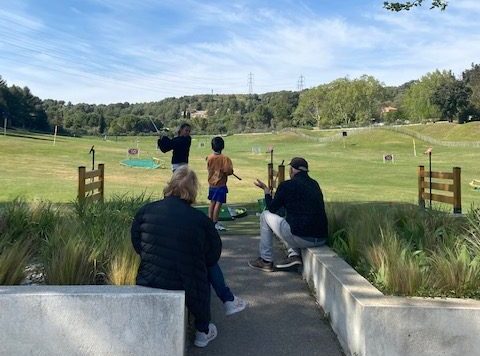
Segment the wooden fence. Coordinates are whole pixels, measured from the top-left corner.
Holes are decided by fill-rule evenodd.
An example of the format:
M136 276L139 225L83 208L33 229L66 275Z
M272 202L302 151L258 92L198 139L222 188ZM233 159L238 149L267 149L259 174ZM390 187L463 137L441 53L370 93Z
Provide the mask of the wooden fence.
M78 199L81 203L97 201L104 202L104 164L99 164L98 169L90 171L86 171L86 167L82 166L78 167L79 172L78 185Z
M445 203L453 205L453 213L462 213L461 198L461 167L454 167L452 172L431 172L425 171L424 166L418 166L418 199L420 207L425 207L425 201L433 201Z
M272 163L268 163L267 167L268 181L267 185L272 192L272 195L274 190L274 189L278 187L285 179L285 166L281 163L278 167L278 171L276 172L274 171Z

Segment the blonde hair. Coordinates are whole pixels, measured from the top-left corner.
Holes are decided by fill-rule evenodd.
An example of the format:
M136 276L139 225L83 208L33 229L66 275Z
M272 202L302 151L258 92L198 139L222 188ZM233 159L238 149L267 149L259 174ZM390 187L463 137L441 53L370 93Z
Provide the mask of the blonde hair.
M199 187L199 182L196 173L192 170L186 165L184 165L176 169L167 185L163 191L165 197L171 196L175 196L180 198L190 203L190 204L195 203Z

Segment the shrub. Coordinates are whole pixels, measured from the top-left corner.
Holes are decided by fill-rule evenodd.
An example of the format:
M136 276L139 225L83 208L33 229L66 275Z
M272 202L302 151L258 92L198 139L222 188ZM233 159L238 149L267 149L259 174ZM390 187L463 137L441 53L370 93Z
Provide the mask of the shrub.
M53 233L46 239L42 249L42 261L45 271L45 280L47 284L56 285L75 285L94 284L96 275L96 265L95 261L96 253L96 246L88 244L82 235L78 223L68 220L57 226Z
M110 284L119 285L132 285L136 284L136 276L140 262L140 258L133 249L129 238L125 238L124 242L120 248L118 249L116 254L110 262L107 276Z
M412 251L408 243L400 239L394 231L390 230L385 231L381 230L381 239L380 243L375 244L368 249L366 255L367 262L371 267L370 273L375 284L388 294L409 295L413 295L420 290L424 283L424 266L425 257L422 251Z
M327 215L329 219L329 243L337 253L381 290L388 294L437 296L480 297L479 267L480 263L480 210L473 209L467 219L454 217L446 212L424 210L414 206L385 204L329 204Z
M480 254L474 257L470 254L466 245L459 243L455 248L451 249L447 248L441 251L433 253L430 258L431 264L430 285L436 290L445 295L464 296L480 296Z
M0 241L0 285L17 285L21 283L25 277L24 272L26 266L31 257L32 249L32 243L26 239L18 239L12 243L3 235Z

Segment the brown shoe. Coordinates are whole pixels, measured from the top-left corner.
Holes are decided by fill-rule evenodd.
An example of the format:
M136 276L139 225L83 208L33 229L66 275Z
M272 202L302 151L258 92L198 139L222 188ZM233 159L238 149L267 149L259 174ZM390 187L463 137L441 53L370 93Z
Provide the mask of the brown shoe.
M265 261L260 257L257 258L257 259L249 261L248 264L251 267L255 269L261 270L267 272L273 272L274 268L273 267L273 262L269 262Z

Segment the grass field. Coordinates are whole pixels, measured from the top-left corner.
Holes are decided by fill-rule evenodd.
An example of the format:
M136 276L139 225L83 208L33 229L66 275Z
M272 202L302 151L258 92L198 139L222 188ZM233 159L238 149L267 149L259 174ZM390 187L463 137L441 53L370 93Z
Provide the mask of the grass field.
M437 122L424 125L413 125L408 127L408 129L423 135L427 135L439 140L450 141L459 141L457 142L466 141L468 142L473 141L480 141L480 126L478 122L460 125L454 123L442 122Z
M252 185L255 178L266 180L267 165L270 156L266 153L254 154L251 149L258 146L263 153L270 146L274 147L274 166L295 156L304 156L310 163L311 176L320 182L327 201L345 202L354 201L395 201L416 203L417 197L416 167L420 164L428 166L427 157L421 153L431 145L416 140L417 158L413 154L412 137L382 129L366 130L332 142L317 142L293 133L233 135L225 138L226 146L224 153L232 157L236 174L242 177L242 182L232 177L229 181L229 203L253 203L262 195L260 190ZM0 136L0 202L10 201L20 196L28 201L44 199L54 202L70 202L76 198L78 166L84 165L91 169L90 147L95 144L96 154L96 163L105 163L106 175L106 195L137 195L143 192L160 198L163 186L171 175L170 169L146 170L122 166L119 162L126 158L126 149L137 147L137 139L142 158L155 157L164 159L169 167L170 153L163 154L156 150L156 137L111 137L106 140L94 137L73 138L58 136L54 147L52 135L29 134L12 131L8 136ZM467 183L473 179L480 179L480 154L477 149L442 147L433 147L433 169L450 171L453 166L462 167L462 193L463 209L467 211L471 204L480 201L480 192L473 191ZM415 130L437 139L474 141L479 137L480 127L477 122L462 125L441 124L414 126ZM210 137L193 135L190 164L197 172L202 183L199 202L205 204L207 191L205 158L210 152ZM383 164L382 154L394 154L396 164ZM310 132L317 137L330 136L336 131Z

